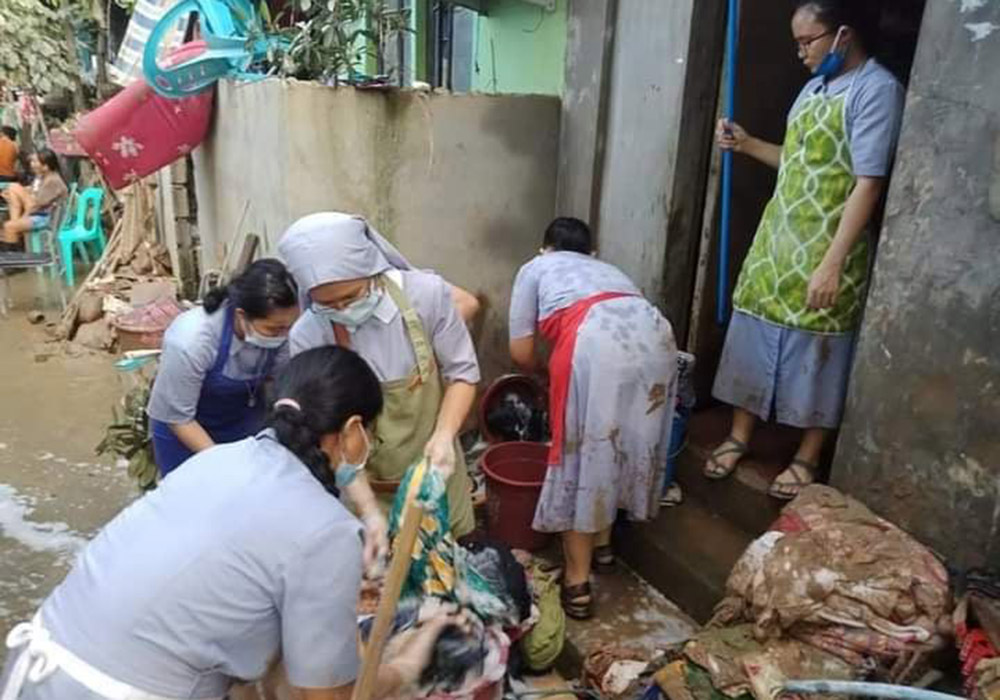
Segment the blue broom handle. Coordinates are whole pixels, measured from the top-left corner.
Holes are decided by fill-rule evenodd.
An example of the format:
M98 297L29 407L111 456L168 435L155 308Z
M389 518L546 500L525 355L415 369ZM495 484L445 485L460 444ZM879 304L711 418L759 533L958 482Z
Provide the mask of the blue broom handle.
M731 218L733 152L726 150L722 156L722 200L721 204L716 321L721 326L725 325L728 317L729 287L730 236ZM727 23L726 90L724 113L725 119L731 122L734 118L736 91L736 76L738 28L738 0L728 0Z

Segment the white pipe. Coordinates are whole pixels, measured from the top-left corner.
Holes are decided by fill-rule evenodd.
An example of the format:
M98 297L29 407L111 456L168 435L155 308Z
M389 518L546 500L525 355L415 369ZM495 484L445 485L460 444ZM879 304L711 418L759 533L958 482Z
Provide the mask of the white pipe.
M846 681L816 680L786 681L782 690L787 693L860 695L869 697L886 698L892 700L964 700L964 697L913 687L878 683Z

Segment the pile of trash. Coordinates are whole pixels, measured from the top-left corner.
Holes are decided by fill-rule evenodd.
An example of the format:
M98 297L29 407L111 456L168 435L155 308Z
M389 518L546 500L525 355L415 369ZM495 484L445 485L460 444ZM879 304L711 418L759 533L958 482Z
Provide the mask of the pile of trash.
M177 280L172 274L169 252L157 239L152 185L138 181L122 194L123 211L114 228L102 255L90 272L64 313L56 330L58 339L73 341L90 349L109 351L116 346L123 351L159 347L165 327L184 309L177 299Z
M1000 700L1000 571L975 569L958 575L955 588L958 601L954 616L954 626L966 696L975 700Z
M495 687L499 689L512 666L539 671L552 666L562 649L565 632L565 619L559 599L558 583L533 563L529 554L514 552L501 543L483 541L460 544L450 534L445 482L438 470L427 470L415 496L424 510L407 577L404 583L390 640L447 606L465 612L469 622L468 629L448 628L436 644L433 662L422 677L415 698L469 698ZM405 501L415 470L412 466L402 481L390 518L390 531L395 536L401 528ZM373 625L378 594L368 589L363 596L359 623L362 639L366 640Z
M770 530L751 544L730 572L725 595L708 625L685 644L649 665L624 694L612 693L615 678L604 675L597 686L612 695L636 697L654 684L671 700L718 700L726 698L772 700L787 680L857 681L861 679L900 684L918 684L931 677L929 655L946 647L952 627L952 602L947 569L930 550L856 501L825 485L812 485L785 509ZM619 666L631 657L626 654L615 658Z

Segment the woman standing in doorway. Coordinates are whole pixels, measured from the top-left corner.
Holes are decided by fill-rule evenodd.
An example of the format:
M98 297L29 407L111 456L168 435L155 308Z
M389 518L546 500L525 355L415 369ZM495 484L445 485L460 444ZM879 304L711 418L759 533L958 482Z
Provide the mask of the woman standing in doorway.
M770 487L771 496L789 500L814 481L825 438L840 422L856 332L864 302L868 269L868 229L882 197L896 144L904 101L904 90L892 74L868 55L860 4L849 0L807 0L800 2L790 25L801 62L815 75L802 90L789 114L784 144L772 144L753 137L735 123L720 122L716 138L721 148L750 156L779 170L776 189L763 215L734 292L734 310L713 391L715 397L734 406L732 430L728 438L712 453L704 469L707 476L718 480L729 475L747 452L756 419L771 419L805 430L795 457Z

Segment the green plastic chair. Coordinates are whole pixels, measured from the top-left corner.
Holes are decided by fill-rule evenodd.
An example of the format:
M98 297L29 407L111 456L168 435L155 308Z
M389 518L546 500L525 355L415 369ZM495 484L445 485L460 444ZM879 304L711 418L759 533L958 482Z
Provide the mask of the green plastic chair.
M90 259L86 248L87 244L96 244L98 258L102 254L106 244L101 215L101 206L104 194L103 187L90 187L83 190L78 197L75 216L69 225L65 225L59 230L58 237L62 261L65 268L66 285L73 288L74 282L73 250L76 245L85 264L90 264Z

